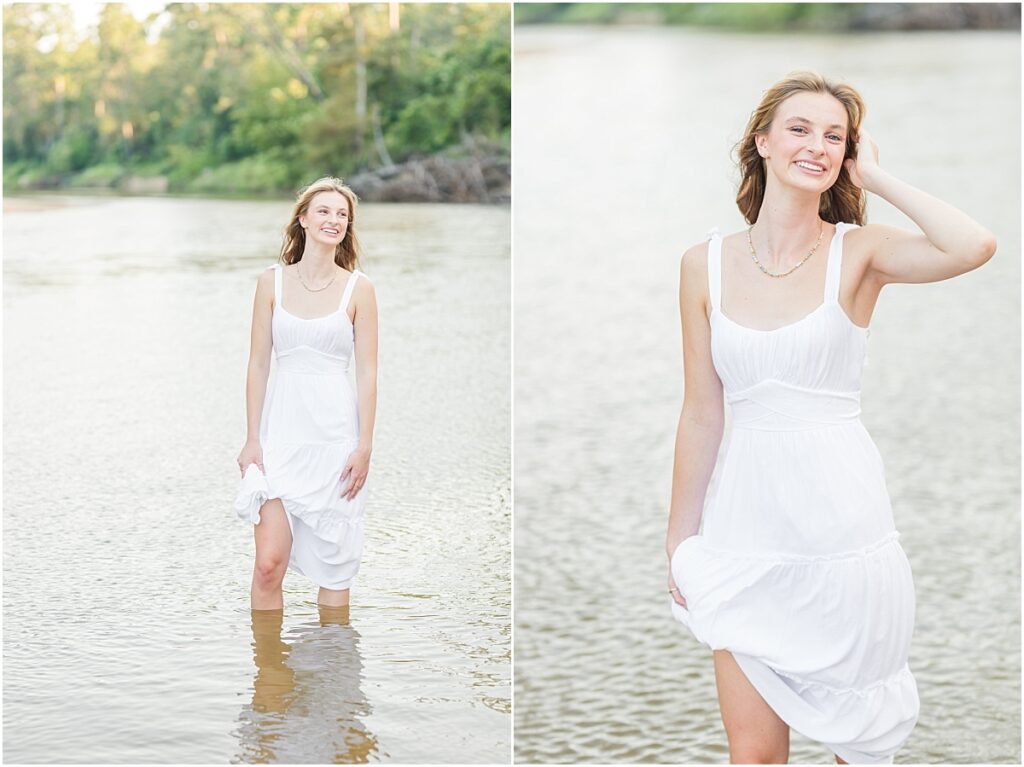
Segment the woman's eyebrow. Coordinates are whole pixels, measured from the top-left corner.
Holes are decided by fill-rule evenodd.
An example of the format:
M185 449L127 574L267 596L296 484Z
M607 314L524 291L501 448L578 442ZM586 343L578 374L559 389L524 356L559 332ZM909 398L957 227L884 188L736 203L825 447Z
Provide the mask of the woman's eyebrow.
M813 123L806 118L797 116L789 118L785 121L787 124L793 122L798 122L805 123L809 125ZM834 124L828 127L830 130L833 129L845 130L845 126L838 124Z

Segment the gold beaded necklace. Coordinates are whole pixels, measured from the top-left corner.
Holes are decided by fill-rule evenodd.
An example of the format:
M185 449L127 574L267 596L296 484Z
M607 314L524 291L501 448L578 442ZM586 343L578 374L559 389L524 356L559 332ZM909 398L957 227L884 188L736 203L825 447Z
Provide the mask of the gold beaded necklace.
M338 270L335 269L334 273L328 282L320 288L312 288L307 285L301 274L300 267L297 265L301 262L296 262L296 273L302 286L309 292L321 292L331 285L336 279Z
M801 261L784 273L772 273L758 260L752 240L751 232L754 224L748 226L747 237L749 249L754 262L763 273L770 277L779 278L787 276L801 266L814 254L821 242L824 229L824 221L822 221L821 226L817 240L809 252Z

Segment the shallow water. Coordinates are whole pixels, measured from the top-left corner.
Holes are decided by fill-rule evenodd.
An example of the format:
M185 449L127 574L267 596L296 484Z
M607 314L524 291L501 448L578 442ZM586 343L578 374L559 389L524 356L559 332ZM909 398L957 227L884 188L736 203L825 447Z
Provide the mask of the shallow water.
M360 210L360 233L367 251L363 269L375 283L380 309L379 401L364 556L349 617L318 612L315 585L289 571L282 619L249 611L253 531L231 509L238 478L235 459L245 437L244 386L252 302L257 274L275 260L288 202L37 196L5 199L4 246L5 351L4 542L4 760L16 762L501 762L510 756L510 540L509 209L483 206L365 205Z
M1020 36L984 33L781 37L708 33L679 29L518 27L515 36L515 599L516 761L725 763L728 751L718 712L710 653L669 615L664 547L674 436L682 394L677 288L679 255L712 227L739 230L729 152L764 88L794 68L815 67L856 84L868 103L868 128L880 146L882 166L962 208L997 232L1000 252L985 268L943 284L887 287L874 314L863 394L863 419L885 458L888 485L917 588L917 619L910 660L922 698L921 720L897 762L1020 762ZM825 763L831 756L819 745L794 736L792 762ZM903 216L876 198L869 203L870 220L908 226Z

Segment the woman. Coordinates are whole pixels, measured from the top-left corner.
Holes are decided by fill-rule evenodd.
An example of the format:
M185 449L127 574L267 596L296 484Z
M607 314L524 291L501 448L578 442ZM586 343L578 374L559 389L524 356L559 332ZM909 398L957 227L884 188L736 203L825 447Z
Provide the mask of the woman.
M240 516L255 525L255 560L250 599L252 609L283 609L282 580L288 566L319 585L318 604L332 608L349 604L349 588L359 566L363 536L363 516L376 406L377 312L374 286L358 271L359 247L355 228L356 196L338 178L322 178L303 189L298 198L285 232L280 262L265 270L257 281L246 389L247 439L237 459L243 478L235 506ZM272 347L276 353L277 369L273 386L267 390ZM356 392L349 385L348 366L353 353L356 361Z
M712 649L722 717L734 763L783 763L788 760L790 727L830 748L840 763L888 763L913 729L920 704L907 660L913 624L914 594L909 564L898 541L878 451L859 420L859 390L872 312L883 285L945 280L982 266L996 250L993 235L960 211L881 170L876 147L861 126L865 107L856 90L812 73L795 73L772 87L752 115L738 148L742 182L736 200L750 228L721 238L717 232L684 254L681 265L680 301L684 346L685 394L677 435L667 547L673 614ZM875 193L908 215L922 233L864 223L865 192ZM709 487L723 433L723 400L733 407L729 445Z

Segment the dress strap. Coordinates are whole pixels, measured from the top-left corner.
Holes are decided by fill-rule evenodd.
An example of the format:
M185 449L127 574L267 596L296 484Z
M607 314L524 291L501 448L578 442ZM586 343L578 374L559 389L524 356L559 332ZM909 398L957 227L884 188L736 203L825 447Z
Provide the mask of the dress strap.
M355 284L358 278L362 273L357 270L353 270L347 282L346 287L341 300L339 311L347 311L347 310Z
M824 297L825 303L838 303L840 286L842 263L842 244L845 233L854 226L839 221L836 225L836 230L830 245L826 270Z
M280 263L276 263L269 268L275 269L274 280L274 306L279 308L281 305L282 281L282 267Z
M709 240L708 251L708 287L712 310L720 312L721 286L721 258L722 238L717 227L710 230L707 235Z

